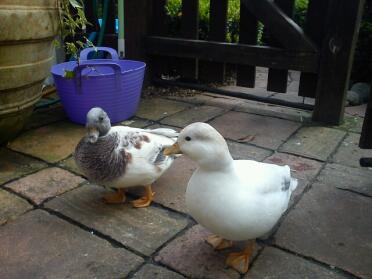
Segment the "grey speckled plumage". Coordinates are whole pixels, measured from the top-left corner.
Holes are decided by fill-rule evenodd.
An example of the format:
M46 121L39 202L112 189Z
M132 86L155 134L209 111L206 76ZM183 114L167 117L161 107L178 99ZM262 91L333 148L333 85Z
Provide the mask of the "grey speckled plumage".
M116 151L120 144L119 134L115 133L111 133L103 137L98 138L97 142L93 143L88 142L86 138L83 138L79 143L76 148L74 157L77 164L88 178L91 181L99 183L105 183L117 178L124 174L128 163L131 159L131 155L125 152L124 148L120 148Z
M163 147L173 145L178 134L175 130L164 128L153 129L147 130L122 126L111 127L109 116L100 108L93 108L88 112L86 125L87 133L77 146L74 155L76 163L82 172L90 181L104 186L116 188L127 188L137 186L148 186L158 179L170 166L175 159L170 156L164 157L162 153Z

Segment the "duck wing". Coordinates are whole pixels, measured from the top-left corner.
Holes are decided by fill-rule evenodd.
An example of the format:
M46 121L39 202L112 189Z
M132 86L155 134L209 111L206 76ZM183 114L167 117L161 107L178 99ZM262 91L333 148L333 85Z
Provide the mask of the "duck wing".
M280 166L273 164L258 162L251 160L238 160L233 162L235 162L235 166L236 172L241 182L252 190L263 194L267 193L282 192L292 192L297 186L297 179L291 177L290 169L289 166Z
M147 162L151 164L159 164L164 161L166 157L162 153L163 149L167 146L171 145L175 143L177 139L178 133L174 130L166 128L150 129L143 129L120 126L112 127L112 130L120 135L121 143L120 148L123 148L128 155L133 159L132 162L134 162L134 159L140 159L138 162L145 160Z

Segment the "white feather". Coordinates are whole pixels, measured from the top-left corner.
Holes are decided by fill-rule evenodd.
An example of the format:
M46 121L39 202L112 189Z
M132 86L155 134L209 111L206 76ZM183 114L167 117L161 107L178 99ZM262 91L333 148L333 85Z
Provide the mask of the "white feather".
M233 160L228 150L227 144L221 135L209 125L204 123L194 123L185 128L180 134L178 142L182 151L198 163L199 167L193 174L188 183L186 194L186 204L189 212L195 220L215 234L230 240L238 241L254 239L264 235L272 229L288 206L290 197L297 185L297 180L291 177L289 166L281 166L248 160ZM182 140L187 137L192 139L188 141Z

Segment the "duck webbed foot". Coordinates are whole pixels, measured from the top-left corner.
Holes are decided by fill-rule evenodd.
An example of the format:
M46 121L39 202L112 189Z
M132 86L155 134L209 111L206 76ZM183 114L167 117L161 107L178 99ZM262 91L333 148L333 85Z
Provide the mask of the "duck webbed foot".
M232 247L233 244L232 241L224 239L223 238L216 235L211 235L207 238L206 242L212 246L215 250L220 250Z
M227 258L226 261L226 265L231 267L240 272L241 273L245 273L248 271L250 258L253 253L255 246L255 241L253 240L254 241L249 241L245 249L241 252L230 253Z
M136 200L132 201L132 203L133 207L138 208L146 207L150 205L152 201L155 194L152 190L151 185L147 186L145 186L145 188L146 192L144 196Z
M108 204L115 204L124 203L126 199L126 197L124 189L117 189L116 192L107 194L103 197L103 201Z

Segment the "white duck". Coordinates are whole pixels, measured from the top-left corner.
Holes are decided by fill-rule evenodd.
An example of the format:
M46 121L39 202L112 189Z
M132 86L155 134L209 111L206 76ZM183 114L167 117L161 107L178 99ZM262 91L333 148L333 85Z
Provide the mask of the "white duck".
M107 203L121 203L125 201L125 195L124 188L136 186L145 186L146 190L145 196L132 202L134 207L145 207L150 205L154 195L151 188L151 184L159 178L170 166L174 160L174 156L166 157L163 154L163 146L169 146L176 142L178 133L171 129L163 129L163 128L151 130L120 126L111 127L110 119L104 110L100 108L93 108L88 112L86 124L87 132L86 136L80 141L75 150L74 158L78 166L86 177L91 181L104 186L109 187L116 188L117 192L105 196L104 199Z
M291 194L297 185L297 179L291 178L289 166L280 166L248 160L233 160L230 154L225 140L213 127L205 123L193 123L182 130L176 143L171 147L165 149L163 154L167 155L183 153L198 163L199 167L193 174L188 183L186 194L186 204L189 212L195 220L215 234L209 237L207 241L216 249L222 249L232 246L232 241L239 241L248 240L248 244L242 252L229 254L225 263L243 273L248 272L249 259L254 249L255 239L264 235L272 229L288 206Z

